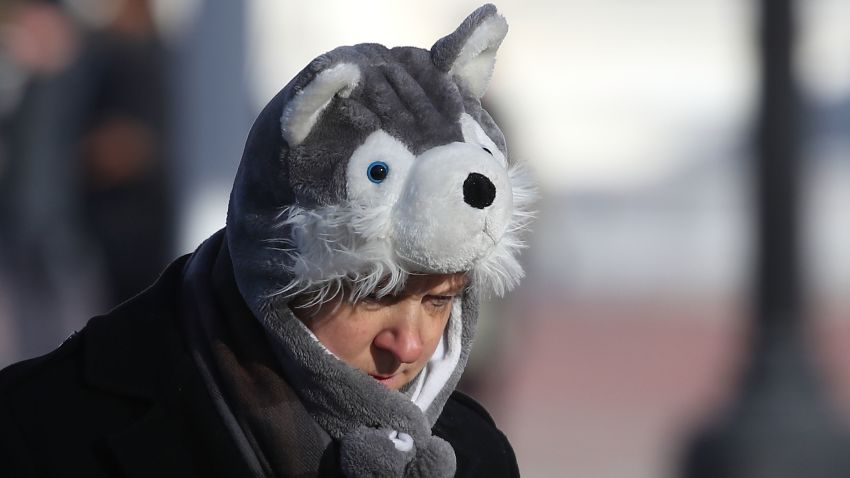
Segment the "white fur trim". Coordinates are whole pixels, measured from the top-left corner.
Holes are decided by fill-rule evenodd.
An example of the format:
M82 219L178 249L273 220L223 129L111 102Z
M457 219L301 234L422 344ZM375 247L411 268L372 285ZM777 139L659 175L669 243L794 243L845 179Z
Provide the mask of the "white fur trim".
M281 239L268 241L267 247L287 252L289 258L287 270L292 280L271 294L291 297L305 293L313 294L311 304L322 303L339 294L347 287L350 291L349 300L355 301L374 293L381 296L399 291L403 288L409 273L385 232L391 219L391 205L370 208L354 205L328 206L313 210L294 205L284 208L280 215ZM515 256L525 246L522 235L535 214L529 209L537 196L530 176L523 166L513 165L508 171L513 200L513 207L506 231L488 251L474 263L468 272L475 288L485 297L492 295L501 296L516 286L525 274Z
M284 107L281 118L281 127L283 137L291 147L297 146L304 140L315 125L321 113L328 105L334 96L347 97L360 81L361 74L358 65L347 63L341 63L319 72L312 81L296 93L294 97Z
M353 203L367 207L378 206L382 204L392 204L397 200L401 190L404 186L415 157L403 143L383 130L379 130L370 134L363 143L353 153L347 165L346 189L349 200ZM368 179L367 172L368 166L376 161L381 161L387 164L389 172L385 180L379 183L374 183Z
M502 297L507 292L516 287L524 276L524 272L517 258L520 250L526 247L523 237L530 223L535 216L535 212L531 209L537 198L537 191L530 173L524 165L514 164L508 170L508 175L511 186L513 201L513 206L508 228L492 249L483 257L478 260L475 267L471 271L473 284L485 298L491 295Z
M479 98L484 95L491 78L495 61L495 55L508 30L507 21L500 15L494 15L487 19L477 26L465 43L451 68L449 73L462 79L471 92Z
M374 292L381 296L401 290L407 278L407 273L399 264L390 244L385 238L386 223L389 219L391 204L380 207L346 206L328 206L313 210L293 205L281 211L279 227L284 231L281 239L270 241L267 247L287 252L291 262L286 266L291 282L272 294L287 297L308 293L313 295L306 307L326 302L342 292L346 286L350 289L349 299L354 302Z
M437 348L426 366L421 373L421 381L416 384L416 388L410 399L425 413L447 382L456 368L459 361L462 347L462 310L461 303L463 299L459 296L454 299L449 322Z
M417 157L408 182L394 207L394 218L391 234L396 253L404 258L411 269L431 273L446 273L469 270L477 259L483 256L494 244L506 229L512 206L510 186L505 169L477 145L455 142L429 149ZM491 181L496 190L490 207L476 208L464 201L463 185L471 173L481 174Z
M295 205L285 208L280 214L281 239L267 241L267 247L286 252L289 257L287 271L292 280L271 294L291 297L305 293L314 294L309 305L325 302L348 288L350 292L349 300L355 301L374 293L380 296L401 291L410 272L405 267L386 231L392 218L392 204L368 207L351 204L308 209ZM515 256L525 245L521 236L535 214L530 209L537 195L530 176L524 167L515 165L508 169L513 205L507 228L495 244L468 268L474 287L485 297L495 294L500 297L516 286L525 274Z
M410 272L467 272L478 292L485 296L502 295L516 286L524 274L515 256L524 246L521 236L533 216L530 208L537 195L525 167L514 165L506 168L504 155L471 116L463 113L459 119L466 143L453 143L433 148L415 158L402 142L381 130L374 132L352 153L347 170L347 203L311 209L294 204L283 209L279 216L280 239L266 240L268 248L285 252L289 258L285 263L290 281L270 294L288 297L308 293L313 295L307 306L324 302L346 290L352 302L374 293L381 296L401 290ZM497 188L494 203L485 210L468 207L457 192L470 172L478 172L490 178ZM391 168L386 180L378 184L368 181L366 170L372 161L384 161ZM481 150L481 145L490 149L492 156Z

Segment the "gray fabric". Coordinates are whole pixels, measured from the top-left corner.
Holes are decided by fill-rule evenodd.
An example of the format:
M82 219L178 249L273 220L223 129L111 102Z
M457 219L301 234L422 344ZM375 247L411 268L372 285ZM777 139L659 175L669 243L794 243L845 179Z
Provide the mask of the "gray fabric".
M255 477L324 476L337 473L336 448L330 437L313 419L282 375L263 330L245 307L236 290L223 232L221 231L201 245L185 266L181 311L190 350L217 408Z
M497 13L493 5L486 5L472 13L454 33L436 43L432 51L410 47L388 49L378 44L365 44L338 48L313 60L263 110L250 132L231 196L226 231L237 284L243 298L265 328L283 367L284 375L315 420L335 439L340 441L343 471L350 476L450 476L454 474L454 454L447 442L431 435L431 429L462 373L469 354L478 312L478 299L473 287L462 297L462 314L450 320L462 320L462 348L460 360L447 383L425 414L402 393L388 389L370 377L328 354L290 311L287 301L273 296L291 280L287 275L288 253L269 246L292 232L277 226L280 212L289 204L310 207L343 203L346 198L345 175L347 159L369 134L381 128L407 145L415 154L443 144L463 140L457 120L464 111L480 121L487 134L504 151L504 137L476 99L462 89L447 73L450 64L476 25ZM347 98L334 97L304 141L292 148L282 139L280 117L285 105L320 72L340 63L353 63L361 69L361 81ZM415 449L408 453L397 452L386 434L389 429L407 433L414 438Z
M346 98L335 98L304 142L288 152L285 161L289 164L290 184L300 204L317 205L337 204L344 199L345 191L344 173L347 159L371 132L381 129L402 140L415 155L438 145L463 140L457 119L464 110L463 98L457 85L448 75L435 69L426 50L410 47L388 49L380 45L363 44L338 48L316 59L301 74L311 79L321 70L340 63L354 63L361 69L362 79L359 86Z
M390 390L364 373L335 358L318 345L313 337L285 305L269 308L263 322L277 347L287 380L299 394L308 411L330 435L341 442L341 463L348 466L371 463L389 467L382 476L452 476L453 472L445 475L435 468L431 473L417 474L413 470L429 468L419 458L427 459L428 452L418 455L423 450L446 450L447 444L441 439L431 435L431 428L439 416L448 397L455 387L465 365L471 340L475 319L463 324L465 338L461 361L438 398L425 414L401 392ZM415 442L415 453L398 453L387 435L392 430L409 434ZM344 469L349 476L373 476L368 469ZM443 454L439 463L454 466L453 454ZM365 452L368 457L360 460L350 458ZM476 302L474 296L470 295L465 301ZM478 310L471 305L470 310Z

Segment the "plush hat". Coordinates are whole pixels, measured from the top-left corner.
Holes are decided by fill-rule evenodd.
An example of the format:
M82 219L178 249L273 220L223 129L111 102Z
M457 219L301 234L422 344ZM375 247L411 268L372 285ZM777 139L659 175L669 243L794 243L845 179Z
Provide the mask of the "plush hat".
M247 304L279 346L288 377L315 418L330 435L342 442L342 469L350 476L402 475L441 476L454 472L454 457L448 444L429 432L465 367L475 327L478 298L483 294L501 295L515 286L524 274L515 256L523 244L519 235L530 219L529 205L534 195L526 169L509 161L504 135L480 103L492 75L496 52L508 29L506 22L489 3L476 10L451 34L438 40L430 50L411 47L388 48L374 43L340 47L313 60L263 110L249 135L230 201L226 232L238 287ZM371 293L380 296L401 290L409 274L468 272L470 287L456 300L439 350L406 394L389 389L330 354L288 309L293 296L309 297L312 303L324 302L340 293L353 302Z

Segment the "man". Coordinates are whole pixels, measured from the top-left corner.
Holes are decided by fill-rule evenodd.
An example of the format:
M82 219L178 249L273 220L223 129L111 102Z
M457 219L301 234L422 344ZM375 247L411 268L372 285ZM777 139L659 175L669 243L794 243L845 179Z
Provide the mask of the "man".
M367 297L353 304L338 297L311 310L297 309L293 310L296 316L306 324L324 346L338 358L370 375L385 386L394 390L400 390L416 378L433 355L442 337L450 315L452 304L466 286L465 276L461 274L433 274L416 276L408 279L403 290L398 294L381 298Z
M227 225L190 255L172 263L155 285L106 316L93 319L84 330L50 355L11 367L0 375L0 456L17 475L76 476L518 476L512 447L480 405L454 390L467 360L474 333L479 295L510 290L523 275L515 257L532 195L524 169L508 163L503 135L479 102L490 78L496 51L508 27L491 4L472 13L453 34L437 41L430 51L409 47L389 49L373 43L339 48L315 59L266 106L250 133L231 197Z

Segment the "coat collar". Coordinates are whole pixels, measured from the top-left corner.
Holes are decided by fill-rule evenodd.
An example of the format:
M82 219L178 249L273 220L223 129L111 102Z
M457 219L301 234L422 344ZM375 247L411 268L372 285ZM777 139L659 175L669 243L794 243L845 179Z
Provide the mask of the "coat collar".
M253 476L208 395L207 390L190 357L186 356L175 367L173 386L169 387L138 420L122 431L106 437L109 449L127 478L158 476Z
M167 383L172 374L169 370L183 349L176 319L182 269L189 256L183 256L171 264L161 275L155 284L105 315L93 318L85 329L85 378L90 385L105 391L129 397L150 400L155 399Z
M206 470L214 476L249 476L250 472L217 411L193 361L185 348L178 318L183 270L189 256L183 256L171 264L152 286L107 314L91 320L85 329L85 379L88 384L102 391L125 399L128 406L138 407L138 418L120 431L106 437L107 446L126 476L195 476L199 470Z

